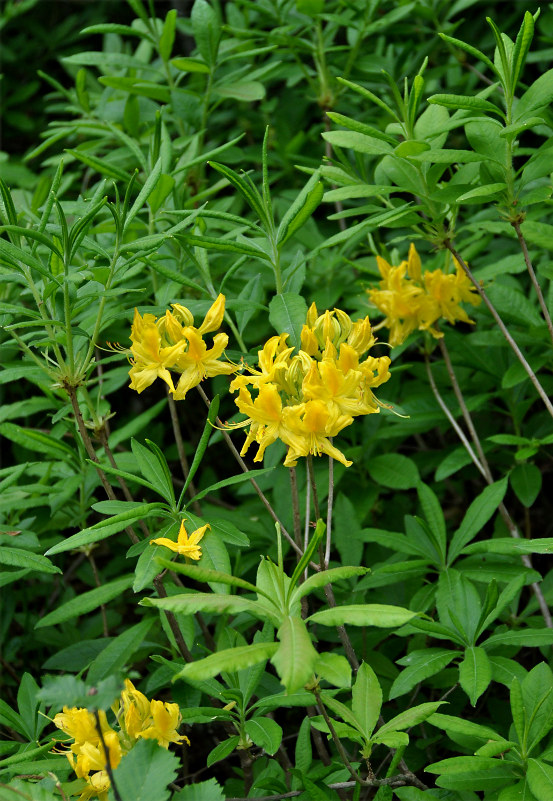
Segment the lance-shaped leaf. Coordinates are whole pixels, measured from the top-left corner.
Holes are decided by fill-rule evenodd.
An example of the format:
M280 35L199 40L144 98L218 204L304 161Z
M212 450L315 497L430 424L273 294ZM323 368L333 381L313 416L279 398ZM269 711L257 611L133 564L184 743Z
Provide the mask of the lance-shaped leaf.
M104 604L119 596L132 585L135 575L131 574L81 594L46 615L37 622L35 628L40 628L64 622L92 611Z
M174 677L197 681L214 677L220 673L229 671L235 672L267 660L274 655L278 648L278 643L256 643L256 644L223 650L212 654L205 658L188 664Z
M263 594L268 600L272 602L271 597L265 593L259 588L245 580L217 570L203 568L200 566L175 562L159 556L155 559L161 567L187 576L195 581L204 582L217 582L246 589L252 592Z
M297 230L303 226L321 202L324 192L324 188L320 178L320 172L316 171L305 185L283 217L277 232L277 243L279 250L285 243Z
M145 598L140 603L144 606L155 606L165 610L180 614L193 614L199 611L208 613L221 614L225 613L236 614L244 612L250 613L254 618L268 620L275 626L280 625L280 620L277 614L270 611L266 606L239 596L227 595L212 593L191 593L177 595L166 598Z
M286 689L287 693L294 693L300 690L312 679L318 655L314 647L304 622L301 618L293 616L287 616L284 620L277 633L280 643L278 650L271 659L276 668L280 678Z
M365 662L360 666L352 692L352 711L357 722L357 726L367 740L369 740L378 720L382 703L382 691L376 675L370 666Z
M417 613L401 607L379 604L360 604L358 605L348 605L321 610L310 616L306 621L328 626L335 626L347 624L356 626L395 627L403 625L414 618Z
M370 568L350 566L344 566L320 572L312 575L294 590L290 598L290 604L294 604L306 595L317 589L336 582L357 576L360 576L370 572Z

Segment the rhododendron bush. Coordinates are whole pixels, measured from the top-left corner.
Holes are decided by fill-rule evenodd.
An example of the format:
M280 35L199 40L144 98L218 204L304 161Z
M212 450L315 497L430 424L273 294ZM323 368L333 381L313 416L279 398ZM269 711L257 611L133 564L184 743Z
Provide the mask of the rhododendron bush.
M9 0L0 11L5 51L2 101L5 135L0 161L0 436L0 587L1 601L0 800L193 801L315 799L397 801L551 801L553 797L553 544L551 494L546 491L553 443L552 149L553 69L549 68L553 11L527 3L425 0L212 0L58 4Z

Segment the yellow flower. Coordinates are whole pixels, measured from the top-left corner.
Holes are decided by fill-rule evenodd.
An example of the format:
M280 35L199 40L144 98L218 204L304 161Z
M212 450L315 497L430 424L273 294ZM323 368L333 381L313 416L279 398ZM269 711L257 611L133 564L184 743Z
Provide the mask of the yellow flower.
M294 466L300 456L327 454L348 467L351 463L329 440L352 422L355 416L379 412L379 404L371 389L388 380L390 359L386 357L368 358L360 364L360 358L375 342L368 316L354 323L343 310L336 309L319 314L314 302L308 310L301 334L301 349L294 355L294 349L286 345L287 334L271 337L258 353L258 369L247 366L247 373L237 377L231 382L231 392L239 390L235 403L247 419L228 428L250 426L240 455L245 454L253 441L260 445L253 461L262 461L266 448L279 438L289 448L284 466ZM251 389L258 393L252 398Z
M77 754L80 753L80 745L85 742L90 742L96 745L100 740L100 736L96 724L95 716L85 708L70 708L65 706L62 713L58 713L54 718L54 725L61 730L75 741L72 747L73 752ZM104 711L100 710L99 715L101 731L104 735L112 730L107 721L106 715Z
M184 735L179 735L176 731L182 720L178 704L174 703L168 703L153 699L151 702L151 707L152 725L137 736L147 739L156 739L159 745L168 748L170 743L179 743L183 741L190 745L189 739Z
M228 335L221 333L214 337L212 349L208 349L198 330L189 327L184 329L184 335L188 344L187 350L180 355L175 364L175 369L182 374L176 389L173 393L174 400L183 400L190 389L198 385L204 378L222 374L230 374L236 371L236 366L228 362L218 361L228 343Z
M150 545L156 544L165 546L171 550L194 560L199 560L201 557L201 549L198 544L204 535L206 530L210 528L209 523L197 529L189 535L186 530L183 519L180 526L177 542L164 537L151 540Z
M423 273L420 258L413 244L411 243L407 262L403 261L399 266L393 266L377 255L377 262L382 278L379 289L369 289L370 300L385 316L383 323L390 329L389 344L393 346L400 344L415 330L427 330L437 339L444 335L433 325L442 317L452 324L459 320L463 322L472 323L466 312L459 304L463 301L476 305L480 304L480 299L466 275L456 262L456 274L446 274L440 269Z
M342 415L321 400L311 400L304 404L293 407L287 407L288 414L286 421L289 430L288 437L289 450L284 465L291 467L295 466L299 457L311 454L318 456L324 453L348 467L353 463L347 460L341 451L334 447L328 438L336 435L345 427L351 423L353 418L346 415Z
M107 770L101 770L89 776L87 786L83 791L79 797L79 801L88 801L93 798L97 798L100 801L108 801L108 792L111 785Z
M282 418L283 412L281 398L276 386L269 383L260 386L257 398L253 401L249 391L244 387L240 388L239 395L235 402L242 413L249 418L236 427L242 427L249 424L250 428L241 452L242 457L246 453L251 443L255 441L260 445L254 458L256 462L262 461L265 449L279 438L283 439Z
M228 342L228 336L223 333L216 334L209 349L202 336L219 328L224 317L225 297L221 293L210 308L199 328L194 327L194 318L187 308L178 304L172 304L173 312L167 310L164 316L157 319L151 314L140 315L136 309L131 332L131 354L130 387L140 393L154 382L158 377L166 382L175 399L184 399L188 391L207 377L236 372L238 366L220 359ZM176 390L170 370L181 374Z
M141 730L146 727L150 716L150 703L146 696L135 688L132 682L127 678L125 681L125 688L121 694L121 698L120 711L123 715L123 726L128 735L132 738L136 738Z
M170 389L174 392L174 387L169 368L174 366L185 345L184 340L168 347L163 347L159 330L156 325L154 315L146 314L142 317L136 308L131 333L131 341L132 365L129 375L131 379L130 387L140 393L149 386L159 377L166 382Z

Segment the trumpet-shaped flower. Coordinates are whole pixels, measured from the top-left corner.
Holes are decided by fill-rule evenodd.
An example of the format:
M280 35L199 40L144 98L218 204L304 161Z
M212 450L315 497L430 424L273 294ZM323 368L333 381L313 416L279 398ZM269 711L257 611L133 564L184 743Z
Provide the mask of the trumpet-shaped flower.
M174 392L173 380L169 371L176 364L177 360L185 345L184 341L165 347L162 344L161 336L153 315L147 314L142 318L136 308L131 334L131 341L132 365L129 375L131 379L130 387L140 393L149 386L159 377L169 386L170 390Z
M221 359L224 350L228 343L228 336L223 333L215 334L211 348L204 341L204 335L219 329L224 316L225 298L221 293L210 308L199 328L194 327L194 317L187 308L178 304L172 304L173 311L168 311L157 320L153 314L140 315L136 309L131 332L131 354L130 387L140 393L159 377L167 384L175 399L184 399L188 391L207 377L236 372L237 366ZM172 373L181 374L175 389Z
M177 729L181 722L182 718L178 704L174 703L168 703L153 699L151 702L151 711L152 725L141 732L138 736L145 739L156 739L159 745L167 748L170 743L178 743L185 742L190 745L189 739L184 735L178 735Z
M235 378L231 384L231 391L239 390L235 403L247 419L228 428L249 426L241 455L245 454L253 441L260 445L253 461L261 461L266 448L278 439L289 447L284 465L293 467L300 456L327 454L348 467L351 463L329 440L353 422L354 417L379 411L379 405L371 389L388 380L390 359L386 357L360 359L375 342L368 317L354 323L344 311L337 309L319 314L316 305L311 304L301 334L301 348L297 353L286 345L287 334L270 338L258 353L258 368L247 367L248 372Z
M423 273L420 257L411 243L407 262L403 261L397 266L393 266L377 255L377 262L382 278L379 289L369 289L370 300L385 316L384 324L390 329L389 344L393 346L400 344L415 330L427 330L437 339L444 334L435 327L435 323L442 317L452 324L458 321L473 323L459 303L468 302L475 306L479 304L481 299L457 262L455 274L446 274L440 269Z
M103 741L96 727L96 717L86 709L64 707L63 712L56 715L54 719L55 725L75 740L67 753L67 757L78 778L86 780L86 784L78 801L89 801L93 799L108 801L110 782L107 768L116 769L124 756L141 737L157 740L160 745L166 748L172 743L190 742L186 736L178 734L177 729L182 719L178 705L154 699L149 700L127 679L119 700L112 708L120 725L119 732L109 726L105 712L99 711L100 725Z
M206 530L210 528L209 524L204 525L194 531L189 535L188 534L183 521L181 521L180 529L178 535L177 542L167 538L163 537L151 540L150 544L162 545L179 554L198 561L201 557L201 548L198 544L205 534Z
M173 394L174 400L183 400L190 389L198 385L204 378L222 374L230 374L236 371L236 365L219 360L228 342L228 336L222 333L215 335L213 342L213 347L208 349L203 339L196 329L190 327L183 330L188 344L187 350L180 355L175 363L175 367L181 374L177 387Z

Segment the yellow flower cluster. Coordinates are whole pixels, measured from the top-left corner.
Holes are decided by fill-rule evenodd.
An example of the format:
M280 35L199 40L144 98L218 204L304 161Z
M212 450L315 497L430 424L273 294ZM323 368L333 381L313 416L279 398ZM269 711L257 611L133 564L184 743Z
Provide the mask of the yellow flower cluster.
M389 342L391 346L399 345L415 330L428 330L430 334L436 338L441 338L444 334L432 326L442 317L452 324L457 320L468 323L473 323L459 303L464 301L476 306L480 303L481 299L460 265L455 261L456 273L446 274L439 269L422 273L421 260L413 244L411 243L407 262L403 260L399 266L393 266L377 255L378 266L383 279L380 283L380 289L369 289L369 296L372 303L387 316L383 324L390 329Z
M236 371L236 366L220 359L228 342L228 335L220 332L214 336L212 347L208 348L203 338L205 334L216 331L222 324L225 306L225 298L221 293L208 311L201 325L194 328L194 318L187 308L179 304L172 304L173 312L167 310L164 316L156 319L155 315L146 313L142 317L136 308L131 333L131 354L130 387L140 393L149 386L159 377L167 384L175 400L183 400L190 389L198 385L204 378L222 374L230 374ZM181 375L175 388L170 370Z
M146 699L145 695L136 689L130 680L125 679L125 688L113 708L119 728L118 732L110 726L104 711L99 712L100 726L104 742L108 752L107 758L96 723L95 716L85 708L65 708L54 717L54 724L74 740L67 755L70 763L77 776L86 780L86 785L78 801L87 801L92 798L108 801L110 782L106 766L108 757L111 769L117 768L123 756L135 745L139 738L156 739L159 745L168 748L170 743L190 742L186 736L177 734L177 729L182 719L178 704Z
M231 392L239 390L235 402L239 409L248 419L236 426L249 426L247 438L241 452L243 456L253 441L259 445L254 461L261 461L266 448L278 439L289 446L284 466L293 467L301 456L327 454L348 467L351 463L331 442L331 438L353 422L353 417L379 412L379 404L371 390L389 379L389 357L359 359L376 343L368 317L354 323L346 313L338 309L320 314L312 303L301 333L301 348L294 356L294 348L287 345L287 334L271 337L258 354L258 369L248 368L249 374L236 377L231 384ZM252 398L251 389L257 394Z

